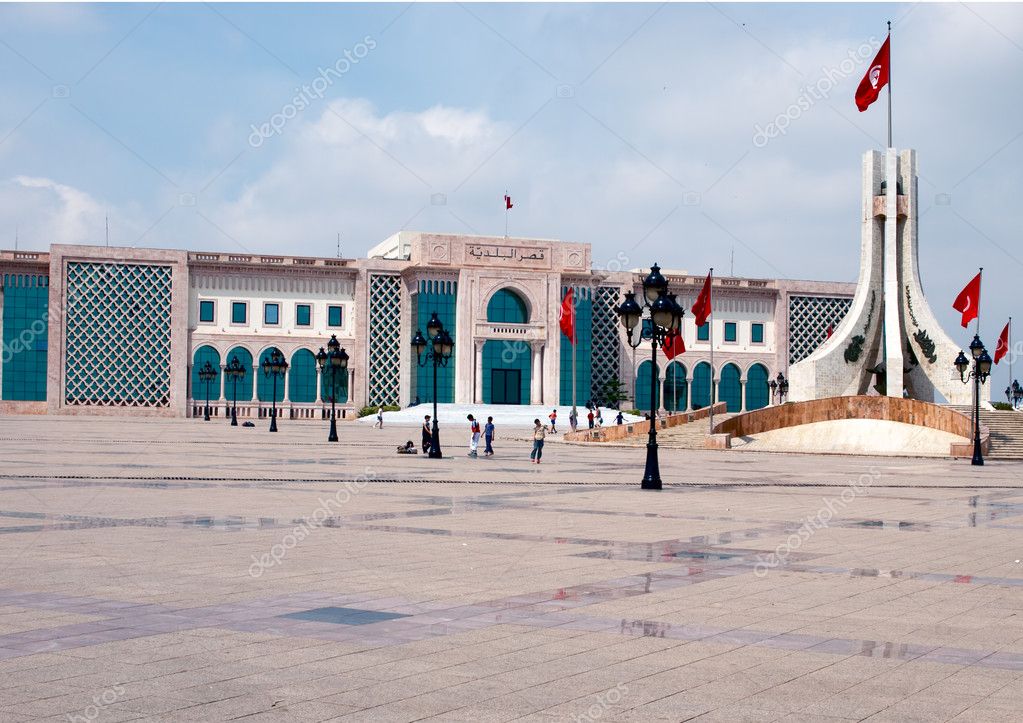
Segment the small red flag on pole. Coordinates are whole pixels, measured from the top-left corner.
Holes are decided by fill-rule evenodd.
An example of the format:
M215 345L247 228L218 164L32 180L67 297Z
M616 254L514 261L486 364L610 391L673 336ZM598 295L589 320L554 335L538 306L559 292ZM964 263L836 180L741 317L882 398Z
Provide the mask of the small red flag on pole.
M711 273L708 273L704 285L695 302L691 310L695 317L695 322L698 327L703 326L706 322L712 311L711 304Z
M888 84L890 75L890 36L885 40L860 83L856 91L855 97L856 105L861 113L877 100L883 87Z
M676 331L670 334L665 340L662 345L662 350L666 357L669 361L682 354L686 351L683 337L681 333Z
M559 325L561 330L568 338L570 342L574 345L576 341L575 326L575 318L574 287L569 287L561 305Z
M505 193L504 198L506 210L513 208L513 205L511 197Z
M1001 359L1008 353L1009 347L1009 338L1011 319L1003 329L997 341L995 350L994 363L998 364Z
M826 338L830 339L834 332L834 329L833 324L829 324L826 330Z
M962 314L961 324L964 328L968 326L969 322L979 317L979 304L981 287L982 269L963 289L956 298L952 305L954 309Z

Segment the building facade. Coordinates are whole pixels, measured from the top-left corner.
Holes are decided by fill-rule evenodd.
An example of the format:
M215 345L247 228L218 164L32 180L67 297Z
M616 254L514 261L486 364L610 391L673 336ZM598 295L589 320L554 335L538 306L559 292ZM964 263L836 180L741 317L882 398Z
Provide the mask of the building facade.
M213 416L223 417L234 402L241 417L264 417L275 403L281 419L322 419L333 397L342 419L354 419L362 407L433 401L433 367L420 367L410 341L436 312L455 342L452 360L437 373L439 403L569 405L574 402L601 401L620 384L630 399L624 408L697 409L717 398L735 412L769 404L768 380L814 351L850 309L854 284L726 277L714 279L712 330L697 329L688 310L684 322L685 353L667 364L659 351L654 369L648 340L634 351L627 343L615 310L626 290L639 291L644 272L594 270L589 244L536 239L400 232L369 251L367 258L349 259L67 245L53 245L48 252L0 251L4 354L0 370L0 412L9 413L93 414L187 416L202 415L208 392ZM345 373L332 381L320 374L314 356L334 334L351 359ZM666 273L682 307L691 308L704 276L671 271ZM570 288L574 294L577 339L574 348L559 328L562 301ZM290 364L285 377L275 383L258 368L275 347ZM248 371L243 379L225 379L222 368L236 358ZM198 371L208 361L218 373L212 382L201 381ZM651 376L657 374L657 392L651 396Z

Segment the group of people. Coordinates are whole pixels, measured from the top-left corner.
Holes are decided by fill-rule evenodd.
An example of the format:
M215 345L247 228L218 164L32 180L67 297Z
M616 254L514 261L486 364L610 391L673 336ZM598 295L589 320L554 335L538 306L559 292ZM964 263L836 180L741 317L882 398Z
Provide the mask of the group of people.
M493 445L496 434L496 429L493 417L489 415L484 425L472 414L467 414L469 426L469 443L467 456L471 458L480 457L479 446L481 437L484 443L483 457L493 456L495 452ZM544 424L538 419L534 419L533 442L530 458L532 463L539 464L542 457L546 434L557 434L558 409L554 408L548 416L549 424ZM421 451L425 456L429 453L433 440L433 421L431 415L426 414L421 429ZM603 425L603 418L599 406L586 402L587 422L590 429ZM413 442L409 441L397 448L400 454L416 454ZM569 416L569 422L573 432L578 428L578 416L574 407ZM375 427L382 428L383 424L382 407L378 412ZM624 414L619 410L614 421L618 425L624 424Z

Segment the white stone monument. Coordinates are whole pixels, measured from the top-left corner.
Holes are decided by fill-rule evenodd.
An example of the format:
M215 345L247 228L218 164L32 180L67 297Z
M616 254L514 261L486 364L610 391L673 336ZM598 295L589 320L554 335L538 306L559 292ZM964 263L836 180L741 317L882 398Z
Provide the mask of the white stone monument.
M918 266L918 195L916 151L889 148L886 152L870 151L864 155L862 200L860 273L852 307L829 339L809 356L789 368L789 400L794 401L876 393L899 397L904 395L927 402L972 403L972 385L962 384L952 364L963 345L953 341L939 325L924 296Z

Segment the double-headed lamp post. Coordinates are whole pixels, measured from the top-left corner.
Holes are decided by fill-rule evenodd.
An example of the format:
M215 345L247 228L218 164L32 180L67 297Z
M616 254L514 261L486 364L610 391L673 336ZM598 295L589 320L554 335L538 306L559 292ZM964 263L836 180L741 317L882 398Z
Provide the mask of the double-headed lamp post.
M328 441L333 442L338 441L336 422L335 403L338 392L338 374L347 374L349 357L338 341L335 334L327 343L326 352L322 346L316 356L316 360L322 376L329 370L330 376L330 399L331 403L330 426Z
M211 362L208 359L202 367L198 370L198 376L201 382L205 383L206 401L204 411L204 421L210 421L210 384L217 378L218 370L212 366Z
M651 410L645 470L641 489L662 489L659 467L656 425L656 406L658 378L656 360L657 349L671 336L680 332L684 311L668 291L668 281L660 272L659 266L655 263L642 283L644 302L642 306L636 301L634 292L626 292L624 300L616 310L627 333L628 343L633 350L643 343L643 334L641 330L634 344L633 338L636 327L641 324L644 308L649 309L651 324L650 338L652 351L651 386L650 390Z
M243 380L247 372L246 368L239 360L237 356L234 356L224 369L224 375L232 381L232 404L230 417L231 421L231 426L238 426L236 413L237 391L237 383Z
M270 432L277 432L276 393L278 376L283 379L289 366L283 354L278 348L274 347L270 351L269 355L264 357L261 365L264 376L273 378L273 387Z
M973 361L973 368L970 370L970 361L961 350L954 363L954 365L963 383L969 383L971 378L974 382L974 446L971 464L980 466L984 464L981 446L979 413L980 387L987 379L990 374L992 364L992 360L979 336L975 334L974 338L969 347Z
M429 458L442 458L442 454L439 439L438 404L438 368L447 365L452 355L454 343L450 335L439 319L437 313L433 312L427 326L429 341L422 334L421 330L417 330L411 342L412 347L416 351L418 367L424 367L431 362L433 366L433 418Z

